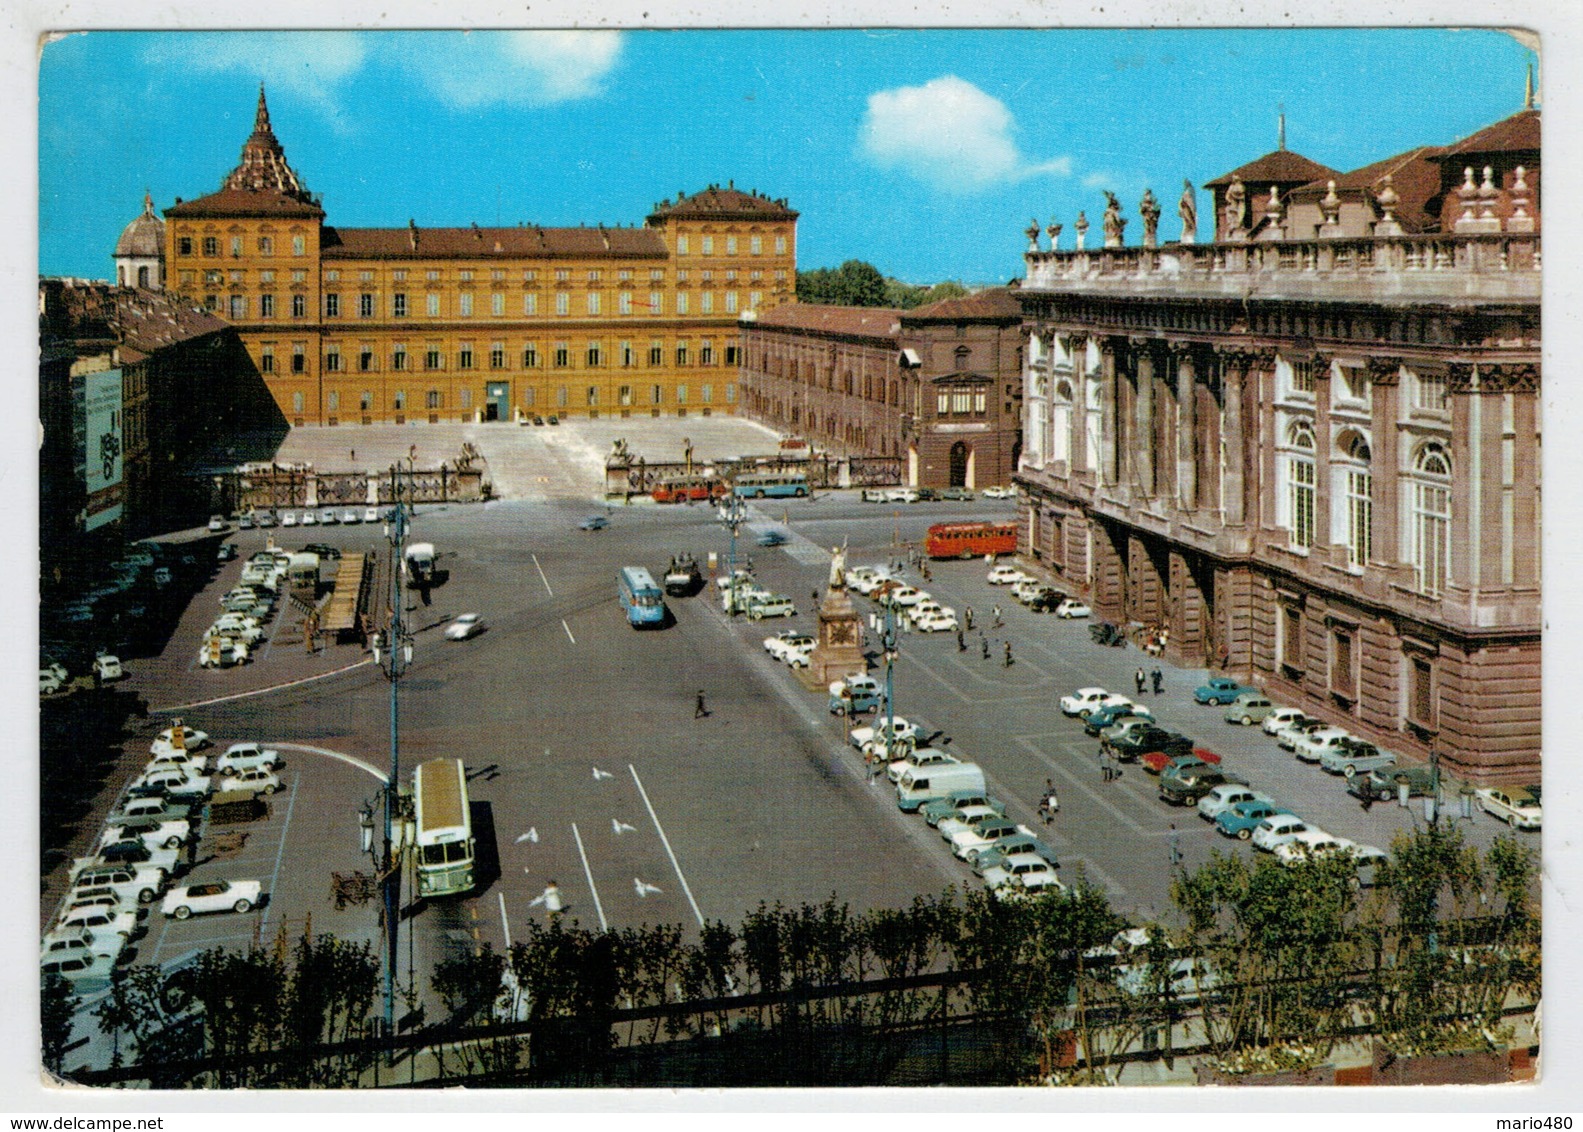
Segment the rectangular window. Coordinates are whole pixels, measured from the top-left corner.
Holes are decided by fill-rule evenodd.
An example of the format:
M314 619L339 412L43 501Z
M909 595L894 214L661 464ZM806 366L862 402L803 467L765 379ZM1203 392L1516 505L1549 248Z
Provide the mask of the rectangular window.
M701 365L709 366L714 364L714 348L711 340L702 340L700 344L699 360Z
M406 409L406 393L403 389L395 392L393 400L393 406L395 410L400 411Z
M325 359L325 372L341 372L341 356L339 346L332 344L326 348Z
M737 253L737 238L734 236L726 236L726 255L734 257Z
M504 278L504 270L496 268L491 270L491 280L494 282L501 282Z
M328 402L328 412L335 413L339 411L340 403L339 391L332 390L327 394Z
M703 403L712 403L713 397L713 386L710 384L704 384L701 388L701 399Z
M537 272L533 269L528 269L523 271L523 282L535 282L537 278Z
M394 293L392 296L392 316L398 318L406 317L408 313L408 297L406 293Z
M293 374L300 374L306 372L306 343L293 343L292 368Z
M368 270L359 271L359 282L373 282L373 272Z
M974 412L977 414L984 414L986 410L987 393L983 391L976 391L974 395Z
M749 308L755 310L759 309L762 304L762 291L754 291L750 293L749 304Z
M474 295L470 292L462 292L458 297L458 315L461 317L471 317L473 313L473 301Z
M293 318L301 318L306 317L306 296L302 294L293 294L291 306Z
M373 318L375 303L373 294L364 292L359 295L359 316L363 318Z
M305 237L301 235L296 235L292 237L292 255L299 257L305 255L306 251Z
M1346 699L1356 699L1356 681L1353 668L1353 641L1351 631L1346 629L1334 628L1331 635L1332 646L1331 655L1330 688L1332 692Z
M1311 394L1315 392L1316 386L1313 369L1313 362L1309 360L1291 362L1292 374L1292 387L1294 392Z
M190 256L193 252L193 243L190 237L183 236L178 238L177 242L178 248L178 255L183 256Z
M1288 475L1291 545L1305 549L1311 548L1314 540L1315 506L1315 465L1311 460L1293 457L1288 460Z
M684 383L676 387L676 400L678 404L686 404L687 400L687 387Z
M330 270L325 272L324 277L326 282L334 283L339 281L339 270Z
M262 236L258 238L258 251L259 255L268 257L273 255L273 242L272 237L266 236Z
M689 313L689 294L686 292L680 292L676 297L676 313L679 315L684 315Z
M602 363L602 346L598 343L591 343L587 345L586 354L586 364L590 367L599 367Z
M701 254L706 256L713 255L713 236L706 235L701 238Z
M554 355L554 365L560 369L569 365L569 348L566 342L559 342L555 344Z
M738 313L738 292L727 292L725 298L726 308L726 312L733 314Z
M951 406L953 414L966 414L972 411L972 391L960 390L952 392L951 399Z
M260 318L270 318L274 317L274 295L266 293L260 296L259 300L260 314Z
M661 404L663 400L663 388L659 385L653 385L651 388L651 394L652 404L657 405Z
M426 296L426 304L427 316L432 318L441 316L441 295L437 292L429 292Z
M632 296L630 291L621 291L618 295L618 313L624 315L628 315L632 313Z
M757 256L762 253L762 238L758 235L752 235L750 238L750 255Z
M626 367L631 367L635 365L635 351L630 341L622 341L620 344L621 366Z
M458 360L459 368L465 370L470 370L474 368L474 350L471 342L464 342L459 344Z
M556 269L555 274L555 278L556 282L567 282L570 277L570 269Z
M561 408L567 407L568 403L568 390L566 386L562 385L557 388L557 406Z
M729 367L738 365L740 349L737 345L726 345L724 352L724 364Z
M461 407L463 410L472 408L472 390L469 388L462 388L459 394ZM531 396L531 389L529 393Z
M293 408L295 413L300 415L304 412L305 398L302 392L298 391L293 393Z
M223 276L221 271L217 269L209 269L205 271L205 283L209 285L220 285L223 281Z
M431 282L438 281L442 275L437 269L430 269L426 271L426 280Z
M536 344L530 344L524 345L523 354L523 367L529 369L538 367L538 355Z
M649 278L651 282L663 282L664 276L664 269L654 268L649 271Z
M587 305L587 313L590 315L597 315L601 313L601 293L597 292L589 292L586 297Z
M725 388L725 399L727 403L735 403L736 397L736 386L734 384L728 384Z
M1301 673L1303 666L1303 636L1302 613L1300 607L1293 605L1282 605L1279 621L1279 658L1281 665L1292 673Z
M406 280L407 276L407 271L402 269L392 270L392 278L394 281L401 282Z
M586 404L591 407L598 406L598 388L594 386L588 386L586 389Z
M504 316L505 310L505 294L502 292L495 292L491 294L491 315L495 317L500 317Z
M526 316L533 316L537 314L537 309L538 305L537 300L539 296L535 293L528 293L523 295L523 314Z
M397 343L393 345L392 362L392 369L398 371L402 371L406 369L407 363L407 354L405 345L401 343Z
M195 281L195 272L190 269L185 269L178 272L179 280L182 285L192 285Z
M370 411L372 407L373 396L371 391L365 390L360 393L360 402L359 406L361 411L366 412Z
M370 344L365 343L360 345L359 354L359 372L372 372L375 367L375 354ZM369 406L365 403L363 407L366 409Z
M202 254L207 257L213 257L218 255L218 242L217 237L208 236L202 238Z
M1349 565L1360 569L1366 565L1372 554L1372 476L1369 472L1347 471L1347 540Z
M426 394L426 409L434 410L442 408L442 393L438 390L429 390Z
M1414 545L1414 564L1417 570L1419 591L1426 595L1436 598L1442 594L1449 575L1450 492L1448 488L1426 483L1414 483L1412 487L1413 497Z
M714 307L714 294L711 292L703 292L700 297L701 299L701 313L706 314L712 314Z
M505 348L503 342L492 342L490 349L490 368L495 369L501 369L505 367Z
M1410 721L1423 727L1432 728L1436 726L1435 715L1433 669L1432 662L1426 657L1412 656L1410 660L1407 712Z
M267 374L275 372L275 361L273 351L273 346L266 344L261 347L260 362L260 372Z
M677 243L676 254L679 256L684 256L689 254L689 237L684 234L677 236Z
M657 367L663 365L663 345L658 342L653 342L649 349L648 364L652 367Z
M301 283L306 281L306 273L305 269L293 269L291 272L291 281L294 283Z
M1444 411L1447 403L1447 376L1445 372L1431 372L1415 372L1414 389L1414 408L1433 411Z
M233 235L230 239L230 254L234 257L240 257L242 254L242 237Z
M471 282L473 279L473 272L470 270L461 270L458 274L459 280L463 282Z
M569 314L569 294L565 291L556 293L556 316L565 316Z
M661 293L657 292L651 292L649 296L649 313L655 315L659 315L663 313L663 297Z
M431 344L426 347L425 356L425 369L430 370L442 369L443 355L440 348L436 344Z
M231 295L229 301L229 315L232 320L240 320L246 318L246 297L241 295Z
M632 387L629 385L621 385L618 391L618 403L622 406L631 406L632 402Z
M689 346L684 342L677 345L675 354L677 366L686 366L689 362Z
M326 293L324 297L325 305L325 314L326 318L340 318L340 312L339 293Z
M775 238L775 255L782 255L786 254L787 246L786 236L778 234Z

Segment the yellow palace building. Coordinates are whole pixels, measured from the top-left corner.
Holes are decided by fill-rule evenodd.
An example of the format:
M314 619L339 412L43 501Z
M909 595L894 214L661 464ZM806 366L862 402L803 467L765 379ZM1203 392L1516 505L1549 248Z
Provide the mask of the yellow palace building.
M287 422L293 425L512 420L535 416L680 416L736 412L740 317L794 300L796 213L783 201L722 186L658 203L641 227L514 228L334 227L291 166L273 132L262 87L253 131L218 192L164 209L164 284L234 324Z

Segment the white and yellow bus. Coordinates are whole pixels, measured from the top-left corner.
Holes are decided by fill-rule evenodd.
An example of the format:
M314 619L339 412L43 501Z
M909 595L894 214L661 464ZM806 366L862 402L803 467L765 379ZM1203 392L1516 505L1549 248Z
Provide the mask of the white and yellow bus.
M475 885L474 847L464 766L460 760L440 758L417 765L414 774L417 894L421 897L439 897L469 892Z

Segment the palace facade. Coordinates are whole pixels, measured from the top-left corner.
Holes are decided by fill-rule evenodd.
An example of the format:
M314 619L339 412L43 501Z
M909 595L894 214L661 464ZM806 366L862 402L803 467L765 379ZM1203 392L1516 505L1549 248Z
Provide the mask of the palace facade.
M998 288L909 310L791 304L742 322L741 398L744 412L773 428L800 434L831 450L905 458L904 482L920 487L983 486L1008 483L1016 465L1021 425L1022 308L1005 288Z
M288 161L272 127L261 87L253 132L218 192L165 208L163 265L118 256L118 267L140 283L163 276L165 286L233 324L286 419L291 425L458 420L507 420L553 414L578 417L734 413L737 405L737 320L743 312L771 309L795 296L796 213L782 200L720 186L658 203L641 227L514 228L335 227Z
M1057 250L1031 228L1026 278L1017 294L1028 323L1022 487L1024 551L1091 594L1097 617L1164 625L1176 659L1224 670L1392 750L1437 757L1446 771L1477 782L1536 780L1540 763L1540 112L1532 107L1450 146L1425 146L1346 174L1280 149L1210 183L1215 203L1211 242L1198 244L1192 193L1184 196L1182 241L1157 240L1158 204L1146 200L1143 246L1125 246L1113 220L1099 249Z

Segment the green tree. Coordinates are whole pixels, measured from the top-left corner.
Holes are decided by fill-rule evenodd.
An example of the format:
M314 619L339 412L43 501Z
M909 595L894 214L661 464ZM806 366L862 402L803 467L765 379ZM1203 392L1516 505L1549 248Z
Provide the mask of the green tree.
M797 274L797 295L800 302L821 304L870 307L885 306L887 302L885 280L876 267L864 261L853 259L845 262L835 269L822 268Z
M60 1076L66 1050L70 1043L74 1016L81 1003L80 997L76 995L69 981L54 972L43 977L41 989L41 1028L43 1064L50 1073Z

